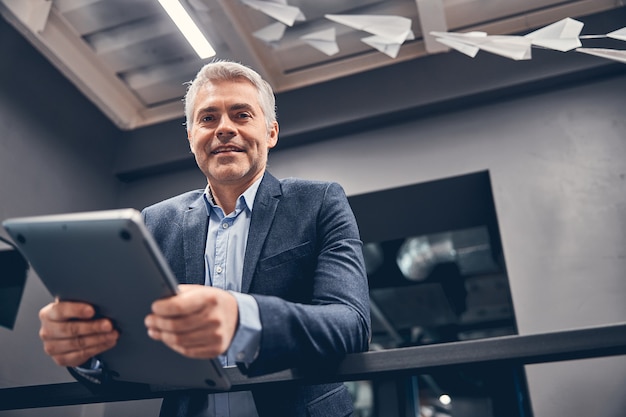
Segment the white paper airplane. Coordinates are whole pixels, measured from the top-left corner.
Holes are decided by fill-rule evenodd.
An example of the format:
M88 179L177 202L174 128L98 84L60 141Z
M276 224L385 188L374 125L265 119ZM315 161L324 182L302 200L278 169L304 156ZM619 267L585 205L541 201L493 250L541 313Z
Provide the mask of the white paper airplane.
M373 35L377 35L387 40L388 43L393 43L402 44L405 40L410 39L413 35L411 29L412 20L401 16L377 15L338 15L328 14L324 16L330 20L355 29L365 31Z
M484 32L472 32L464 33L463 36L468 39L455 39L452 33L444 32L431 31L430 34L435 37L436 40L444 45L448 46L464 54L473 58L476 56L480 49L479 47L474 44L470 42L464 44L464 40L466 41L472 37L485 37L488 35ZM441 35L441 37L437 37L437 34Z
M388 39L378 35L373 35L373 36L362 38L361 41L383 53L387 55L392 58L396 58L402 45L401 43L390 42ZM415 39L413 34L411 31L410 36L407 40Z
M401 44L393 43L388 43L385 38L376 35L364 38L362 38L361 41L368 45L389 56L392 58L396 58L399 52Z
M297 7L288 5L283 2L252 0L241 0L244 4L269 16L288 26L292 26L297 21L304 21L305 17L301 10Z
M585 23L569 18L564 19L530 33L523 37L530 39L533 45L563 52L566 52L582 46L579 37Z
M412 20L401 16L379 15L338 15L326 14L325 18L357 30L361 30L374 35L360 39L362 42L393 58L396 58L403 43L407 40L411 40L415 38L411 28Z
M334 27L329 29L310 33L299 38L303 40L308 44L329 56L334 55L340 51L336 42L336 31Z
M618 30L612 32L606 35L606 36L610 38L619 40L626 41L626 27L625 27Z
M531 59L531 40L520 36L492 36L488 35L484 32L470 32L466 33L444 32L430 32L440 42L450 47L471 57L475 57L479 50L483 50L489 52L515 60L526 60Z
M617 61L626 64L626 50L619 50L599 48L579 48L575 51L579 52L599 57Z
M564 52L571 50L581 46L579 35L584 24L571 18L567 18L557 22L523 36L499 35L489 35L484 32L470 32L466 33L446 32L430 32L438 41L450 47L471 57L475 57L479 49L515 60L527 60L532 58L532 45Z
M257 31L253 32L253 36L267 43L271 43L280 41L284 35L287 26L280 22L276 22Z
M585 35L580 37L580 39L593 39L610 38L618 40L626 41L626 27L617 30L604 35Z

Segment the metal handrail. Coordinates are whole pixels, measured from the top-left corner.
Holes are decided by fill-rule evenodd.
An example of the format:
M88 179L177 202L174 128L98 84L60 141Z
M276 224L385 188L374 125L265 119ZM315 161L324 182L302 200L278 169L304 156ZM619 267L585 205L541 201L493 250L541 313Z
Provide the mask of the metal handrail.
M626 354L626 322L608 325L538 334L497 337L485 339L350 354L333 370L313 375L289 370L263 376L249 378L243 375L234 367L225 370L232 383L232 390L248 390L260 384L311 383L381 379L433 371L441 368L467 365L505 363L512 365L523 365ZM120 383L105 392L94 393L78 382L4 388L0 389L0 410L7 410L158 398L181 388L165 388L133 383Z

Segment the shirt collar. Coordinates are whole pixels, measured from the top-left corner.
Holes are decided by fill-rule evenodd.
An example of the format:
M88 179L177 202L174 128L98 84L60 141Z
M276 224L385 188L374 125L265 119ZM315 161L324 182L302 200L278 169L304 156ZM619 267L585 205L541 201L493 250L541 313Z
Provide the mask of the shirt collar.
M255 198L263 176L258 179L239 196L237 205L239 205L243 202L251 212L253 208ZM207 213L210 213L212 207L217 207L209 185L208 183L204 193L204 198L207 210Z

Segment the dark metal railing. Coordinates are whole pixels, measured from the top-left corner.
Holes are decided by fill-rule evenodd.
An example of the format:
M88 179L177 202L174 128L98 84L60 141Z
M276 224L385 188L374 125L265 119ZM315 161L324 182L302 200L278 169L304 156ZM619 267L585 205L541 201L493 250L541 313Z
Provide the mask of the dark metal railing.
M406 375L431 372L441 368L468 365L505 363L512 366L626 354L626 322L610 325L530 335L497 337L485 339L368 352L348 355L332 373L311 375L289 370L259 377L247 378L234 368L225 369L232 384L232 390L246 390L261 384L302 383L315 383L337 381L349 381L397 378ZM0 410L8 410L119 401L161 398L173 389L156 388L141 384L121 383L105 393L94 394L77 382L6 388L0 389Z

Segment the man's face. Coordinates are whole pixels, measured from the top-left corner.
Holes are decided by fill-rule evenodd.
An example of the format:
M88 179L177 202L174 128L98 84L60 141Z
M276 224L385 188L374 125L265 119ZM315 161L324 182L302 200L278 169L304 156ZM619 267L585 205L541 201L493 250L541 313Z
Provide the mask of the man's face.
M268 150L276 145L278 137L278 125L275 121L269 130L264 115L259 104L258 93L254 86L246 80L207 83L198 93L194 105L192 124L188 131L188 139L197 163L212 187L233 186L242 192L262 175L266 167Z

